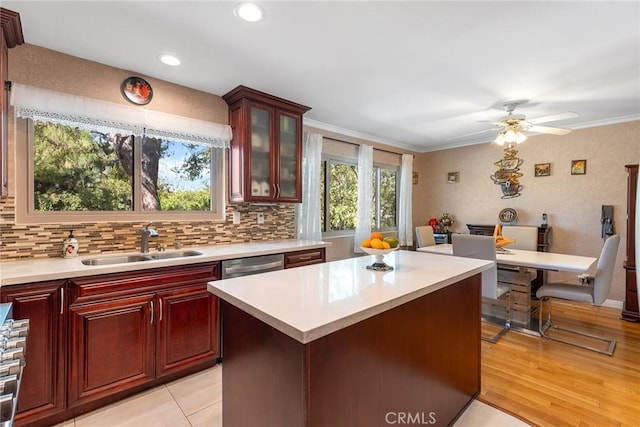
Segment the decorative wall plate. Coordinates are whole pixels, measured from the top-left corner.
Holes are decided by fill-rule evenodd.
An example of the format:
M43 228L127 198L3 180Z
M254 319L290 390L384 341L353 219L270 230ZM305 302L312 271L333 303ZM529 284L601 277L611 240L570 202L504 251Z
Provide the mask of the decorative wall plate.
M149 83L140 77L129 77L122 82L121 87L121 91L124 97L130 102L137 105L145 105L149 103L153 96L153 91Z
M511 208L505 208L500 211L498 217L501 222L508 223L512 223L516 221L517 219L517 212L515 209Z

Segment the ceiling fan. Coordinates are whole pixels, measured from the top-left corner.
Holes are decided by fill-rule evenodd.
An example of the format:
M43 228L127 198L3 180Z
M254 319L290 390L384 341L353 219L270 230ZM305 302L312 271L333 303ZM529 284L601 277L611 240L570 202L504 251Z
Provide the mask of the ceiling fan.
M558 127L542 126L539 124L579 117L576 112L566 112L549 115L527 120L525 116L521 114L514 114L515 107L527 101L511 101L503 104L504 109L508 114L497 122L491 122L494 126L493 128L465 135L458 138L479 134L487 132L498 131L495 142L502 146L505 143L520 143L527 139L526 133L534 133L560 135L567 135L572 129Z

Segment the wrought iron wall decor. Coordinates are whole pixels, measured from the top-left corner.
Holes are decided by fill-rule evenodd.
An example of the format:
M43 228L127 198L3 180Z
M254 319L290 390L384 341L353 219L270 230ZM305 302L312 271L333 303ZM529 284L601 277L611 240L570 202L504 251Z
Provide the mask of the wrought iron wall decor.
M500 185L503 194L502 199L519 197L523 187L519 182L519 178L523 176L519 168L523 163L523 159L517 157L518 151L514 149L512 145L510 145L504 149L504 157L493 164L499 168L494 175L489 176L495 184Z

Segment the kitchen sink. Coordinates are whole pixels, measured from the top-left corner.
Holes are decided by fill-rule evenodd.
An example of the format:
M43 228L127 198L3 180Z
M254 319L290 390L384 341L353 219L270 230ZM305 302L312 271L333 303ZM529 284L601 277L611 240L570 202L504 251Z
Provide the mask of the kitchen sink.
M81 262L86 265L96 266L135 262L146 261L152 259L147 256L141 255L129 255L125 256L113 256L85 259Z
M148 261L169 259L194 256L201 255L201 252L190 250L185 251L169 252L162 252L151 254L130 255L116 256L110 256L85 259L81 261L84 265L95 266L99 266L116 264Z
M161 252L148 255L152 260L159 260L177 258L195 256L203 254L197 251L189 250L184 251L174 252Z

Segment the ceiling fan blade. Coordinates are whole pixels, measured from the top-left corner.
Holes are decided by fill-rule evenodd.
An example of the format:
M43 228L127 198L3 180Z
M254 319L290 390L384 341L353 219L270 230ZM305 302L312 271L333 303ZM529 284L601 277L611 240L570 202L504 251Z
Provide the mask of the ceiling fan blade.
M467 134L447 138L447 140L454 140L464 138L471 136L477 135L489 132L493 132L500 129L496 128L493 128L491 129L487 129Z
M529 123L536 124L557 121L562 120L579 117L578 113L572 112L563 112L565 113L560 113L549 115L527 120Z
M547 134L560 135L565 135L571 132L571 129L563 128L552 127L542 126L529 126L526 130L527 132L531 132Z

